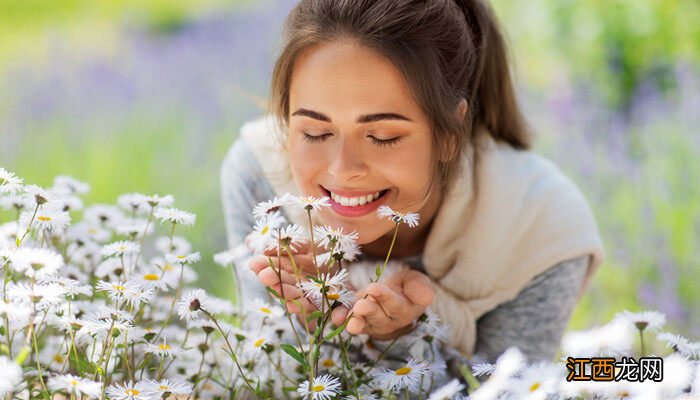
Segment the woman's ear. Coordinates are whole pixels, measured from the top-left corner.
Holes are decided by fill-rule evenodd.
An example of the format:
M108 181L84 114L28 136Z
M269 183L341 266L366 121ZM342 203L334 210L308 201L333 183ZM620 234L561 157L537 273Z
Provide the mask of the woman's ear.
M460 123L463 123L468 109L468 105L466 99L462 98L459 103L457 107L456 113L456 117Z
M458 152L457 145L455 138L451 136L447 140L443 142L444 145L440 152L440 156L439 158L441 162L447 162L451 161L455 156L456 158ZM455 111L455 115L460 125L463 124L466 114L468 110L468 105L466 99L462 98L459 103Z

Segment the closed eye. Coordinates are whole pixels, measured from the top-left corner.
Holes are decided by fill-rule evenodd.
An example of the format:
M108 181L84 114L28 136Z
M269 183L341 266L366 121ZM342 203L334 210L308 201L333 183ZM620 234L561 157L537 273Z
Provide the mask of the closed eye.
M324 133L320 135L312 135L307 132L303 132L302 140L312 143L316 143L325 141L328 137L334 135L329 132ZM401 137L399 136L389 139L384 140L375 138L374 136L368 135L372 143L380 147L390 147L394 145L400 141Z

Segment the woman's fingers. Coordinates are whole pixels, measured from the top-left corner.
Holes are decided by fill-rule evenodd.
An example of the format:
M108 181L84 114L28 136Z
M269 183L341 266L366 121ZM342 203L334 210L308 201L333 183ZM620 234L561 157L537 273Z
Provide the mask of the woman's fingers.
M349 313L349 309L343 305L332 310L331 317L332 322L336 326L341 326L345 321Z
M271 286L280 283L280 275L281 277L281 282L292 285L296 284L296 277L289 273L281 269L278 276L278 271L273 270L270 266L258 272L258 277L261 281L261 282L267 286Z
M309 243L304 243L297 245L294 249L290 247L292 254L300 254L311 253L311 247ZM264 252L265 255L273 256L277 256L279 251L282 256L287 254L285 249L281 247L279 249L276 247L271 249L266 249Z
M376 301L369 299L360 299L355 304L353 308L354 314L356 316L364 318L367 324L375 328L382 328L390 323L391 319L384 311Z
M275 256L256 255L250 260L249 268L257 274L265 268L269 267L270 263L277 268L281 267L281 269L290 273L298 273L303 277L311 273L315 274L315 268L313 264L312 256L304 254L294 255L294 261L296 265L296 272L293 264L289 257L284 256L279 258Z
M403 284L403 291L405 295L413 304L426 307L432 304L435 298L435 294L430 285L429 278L422 274L416 271L416 274L409 274Z
M402 314L407 305L404 296L401 295L388 286L378 283L371 283L367 288L367 293L375 300L378 305L387 316L392 316Z
M359 316L354 315L348 322L346 329L349 333L356 335L363 333L366 323L364 318Z

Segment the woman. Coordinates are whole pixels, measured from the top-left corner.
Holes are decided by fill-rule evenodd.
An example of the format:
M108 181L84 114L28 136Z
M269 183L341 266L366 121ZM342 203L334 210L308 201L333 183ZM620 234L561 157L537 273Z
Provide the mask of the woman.
M270 116L245 125L223 164L221 178L224 207L230 245L240 244L252 227L252 206L285 192L331 198L333 206L319 211L319 223L358 232L364 259L383 258L392 240L393 222L378 219L374 210L382 204L401 212L418 212L422 221L416 229L401 226L391 257L412 267L392 281L356 288L371 295L356 304L346 330L386 341L406 331L428 306L450 326L449 346L475 361L492 361L509 346L517 346L532 359L552 359L571 312L605 255L593 216L582 194L553 164L529 151L531 139L516 103L504 42L491 10L481 0L369 1L301 0L286 19L284 46L273 71ZM303 300L294 289L293 274L285 274L281 283L267 266L264 256L255 258L248 269L239 268L244 300L265 295L264 286L288 285L284 295ZM285 207L287 218L305 226L305 216ZM334 310L333 321L339 325L348 314L348 310Z

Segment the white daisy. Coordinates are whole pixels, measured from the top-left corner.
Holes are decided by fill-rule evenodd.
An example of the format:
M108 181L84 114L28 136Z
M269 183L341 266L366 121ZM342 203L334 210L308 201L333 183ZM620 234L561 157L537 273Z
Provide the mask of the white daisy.
M52 274L64 265L64 261L62 256L53 250L42 248L20 248L10 255L11 267L15 270L23 273L28 277L40 277Z
M584 331L567 332L564 336L562 342L563 353L573 357L589 357L626 354L630 351L635 335L634 329L630 324L619 319L614 319L611 323Z
M304 228L296 224L291 224L279 229L273 229L270 242L265 250L269 250L277 248L279 242L284 247L285 245L296 251L302 244L307 243Z
M375 376L375 378L383 388L391 391L398 392L406 388L411 392L415 392L419 383L421 377L427 375L429 372L429 364L427 361L417 362L415 359L411 358L406 365L395 370L386 369Z
M227 267L232 264L235 264L236 260L251 256L250 250L245 244L241 243L232 249L231 249L215 254L213 257L214 262L223 267Z
M7 210L11 210L22 211L30 208L34 209L34 202L29 198L23 195L7 195L5 196L0 196L0 208Z
M89 184L80 181L72 177L63 175L59 175L54 178L53 186L53 190L59 193L66 194L85 194L89 192L90 188Z
M174 199L172 195L159 196L158 194L154 194L146 197L146 203L153 207L170 207L174 203Z
M165 274L160 271L150 268L130 275L131 278L145 288L151 288L166 291L177 286L177 281L174 274Z
M56 274L53 274L40 277L37 282L47 284L52 282L61 286L66 290L66 296L73 298L81 294L88 296L92 296L93 292L92 286L87 284L83 285L78 280ZM61 271L66 273L66 267Z
M401 223L405 223L410 227L414 227L418 225L419 221L419 214L413 212L403 213L392 210L389 206L383 205L378 208L377 213L379 217L388 218L397 224Z
M486 363L480 363L478 364L474 364L472 367L472 371L473 375L477 377L483 375L488 375L492 374L495 369L495 365L494 364Z
M19 303L13 301L7 302L0 297L0 315L6 315L8 318L10 326L14 328L25 327L29 322L30 317L32 313L32 310L29 304Z
M137 254L141 251L141 247L138 243L131 241L118 241L113 243L103 246L101 250L101 254L107 257L127 255Z
M340 245L336 245L332 252L327 252L317 255L316 259L318 264L328 266L332 260L333 261L338 263L343 262L351 262L356 260L361 253L360 247L355 242L350 244Z
M644 311L635 313L625 310L623 312L619 313L615 316L616 319L620 319L629 323L638 330L642 331L646 330L651 331L656 331L664 325L666 321L665 315L655 311Z
M163 337L163 342L157 345L152 343L147 343L145 347L145 351L149 353L155 354L161 358L170 358L174 359L182 356L182 348L174 347L168 344L167 343L165 337Z
M4 396L8 393L14 390L17 385L22 381L22 369L18 364L4 356L0 356L0 396Z
M510 380L522 367L526 359L517 347L510 347L505 352L500 355L496 361L494 370L490 377L471 396L472 400L494 399L508 384Z
M452 399L456 395L463 389L464 389L464 385L460 383L458 379L454 379L442 387L433 392L428 398L428 400L447 400Z
M124 215L118 207L107 204L95 204L88 207L84 210L83 217L84 221L92 222L94 225L112 227L117 225L124 219Z
M142 382L138 382L135 384L131 382L121 384L117 383L113 384L106 388L106 393L110 399L115 400L148 400L152 398L148 393L144 393L144 387Z
M127 236L134 238L145 233L147 235L154 231L153 225L149 224L146 219L132 218L126 218L119 223L115 225L115 230L117 234Z
M77 211L82 209L84 205L82 200L78 197L74 195L62 195L50 203L57 209L68 212L69 211Z
M32 287L28 282L18 282L16 283L11 281L7 285L6 293L9 300L13 300L21 302L33 303L37 303L37 308L42 310L60 304L65 301L64 296L66 292L64 288L56 284L36 284Z
M33 226L36 230L47 231L54 231L61 230L70 224L71 220L69 213L54 206L50 203L38 208L36 211L27 209L20 214L20 225L27 228L31 221Z
M680 335L667 332L662 332L657 335L657 339L661 341L666 343L674 352L677 352L684 356L688 358L694 358L700 356L700 347L697 343L692 343L687 339Z
M173 264L191 264L196 263L200 261L201 257L199 252L195 252L195 253L174 255L176 254L166 254L165 257L166 262Z
M166 393L176 396L187 396L191 394L193 390L192 384L180 381L172 381L168 379L163 379L159 381L149 379L149 380L142 381L143 392L156 398L163 398Z
M175 254L183 254L188 253L192 250L192 246L188 240L180 236L174 236L172 239L172 244L169 236L162 236L157 238L155 242L155 246L157 251L162 254L166 254L170 253Z
M21 190L22 186L23 179L19 178L13 173L1 167L0 168L0 193L8 193L15 194Z
M48 388L54 391L62 391L68 394L80 397L84 395L90 398L99 398L102 390L102 385L100 382L96 382L89 379L76 376L69 374L59 375L53 376L48 379Z
M127 211L133 214L141 213L147 211L149 207L147 200L147 196L138 193L121 194L117 199L117 204Z
M178 302L178 316L186 321L190 321L199 317L199 311L203 309L208 311L207 307L208 297L206 291L202 289L192 289Z
M108 282L101 279L94 288L98 291L107 291L110 298L116 301L120 301L125 300L130 297L131 293L137 292L140 288L138 284L134 282L128 281L124 281Z
M196 215L192 213L181 210L171 207L158 207L154 212L154 217L160 220L160 222L169 222L173 224L177 224L181 225L190 226L194 224L196 220Z
M261 218L269 214L278 213L282 206L286 205L291 204L290 195L286 193L279 197L275 197L271 200L258 203L253 210L253 215L256 219Z
M270 318L275 319L280 317L284 315L284 310L276 305L272 305L264 301L259 298L255 298L245 307L249 315L260 318Z
M24 190L28 197L34 201L34 206L38 205L42 205L50 201L54 200L57 196L53 193L48 190L33 184L24 186Z
M330 250L333 244L342 247L349 247L355 244L359 237L359 235L355 230L349 233L345 232L344 227L335 228L327 226L314 226L314 239L316 244Z
M311 400L329 400L339 394L341 389L341 385L339 379L331 375L326 374L315 378L310 385L308 380L307 380L300 384L297 389L299 396L303 399L308 399L310 395Z
M277 242L273 240L272 233L281 226L278 221L268 216L264 216L257 219L253 231L246 237L246 242L255 253L262 253L269 245L277 246Z
M329 197L325 196L319 198L311 196L298 196L288 195L291 203L305 210L318 210L324 207L330 207L331 203Z
M546 362L539 362L523 369L522 373L512 383L509 390L513 392L518 399L545 399L550 394L556 393L558 384L564 380L564 371L561 365L554 364Z

